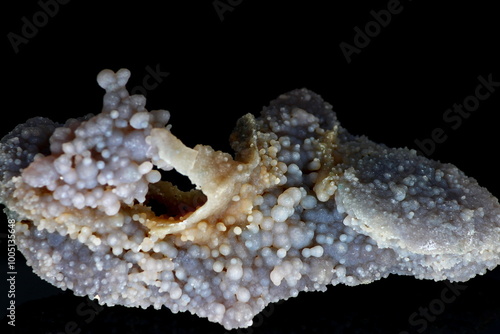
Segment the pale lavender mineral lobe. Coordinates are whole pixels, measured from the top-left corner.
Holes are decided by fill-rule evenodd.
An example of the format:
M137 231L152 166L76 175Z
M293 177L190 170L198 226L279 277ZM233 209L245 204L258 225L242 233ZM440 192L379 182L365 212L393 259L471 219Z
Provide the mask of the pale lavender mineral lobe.
M57 124L45 118L30 119L3 138L0 144L0 198L9 217L16 220L18 247L38 275L58 287L73 290L76 295L94 297L102 304L160 308L164 305L174 312L189 311L229 329L250 326L254 316L270 303L297 296L300 291L326 290L328 285L369 283L392 274L411 275L421 279L464 281L499 265L500 207L497 199L454 166L427 159L408 149L393 149L350 134L341 127L331 106L314 93L305 89L295 90L279 97L263 110L259 118L247 114L239 120L230 140L236 157L202 145L188 148L170 132L169 113L163 110L146 111L144 96L130 96L124 87L131 73L123 69L115 73L106 69L98 75L98 84L106 90L102 113ZM197 188L185 193L161 178L160 171L174 169L188 177Z

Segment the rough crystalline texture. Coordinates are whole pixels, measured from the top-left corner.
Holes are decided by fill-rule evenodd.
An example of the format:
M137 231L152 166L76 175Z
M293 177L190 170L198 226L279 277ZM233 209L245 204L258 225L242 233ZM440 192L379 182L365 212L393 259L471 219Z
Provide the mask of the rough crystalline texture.
M18 247L38 275L60 288L73 290L76 295L87 295L105 304L160 308L164 305L174 312L188 311L222 324L226 329L251 326L253 317L269 303L297 296L300 291L326 290L327 285L368 283L392 274L412 275L422 279L464 281L495 267L500 261L500 207L497 199L454 166L429 160L408 149L393 149L350 134L341 127L331 106L314 93L305 89L292 91L271 102L257 119L248 114L239 120L230 139L236 158L203 145L188 148L170 132L168 111L146 111L144 96L129 96L125 86L130 74L126 69L114 73L106 69L97 76L98 84L106 90L102 113L56 124L45 118L34 118L17 127L1 140L0 157L1 199L9 216L17 221ZM197 188L185 193L161 178L160 170L172 169L188 177Z

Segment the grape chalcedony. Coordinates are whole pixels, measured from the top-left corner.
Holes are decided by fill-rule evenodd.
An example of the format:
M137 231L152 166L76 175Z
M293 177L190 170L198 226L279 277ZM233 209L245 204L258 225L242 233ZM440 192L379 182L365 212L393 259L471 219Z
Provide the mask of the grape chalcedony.
M352 286L371 282L392 274L411 275L421 279L464 281L495 267L500 263L500 207L497 199L454 166L430 160L412 150L390 148L350 134L340 125L330 105L313 92L301 88L280 96L263 109L259 118L248 113L239 120L230 138L235 157L202 144L189 148L171 133L170 114L164 110L146 111L144 96L130 96L125 87L131 72L122 68L117 73L105 69L97 77L98 84L106 90L102 112L59 124L42 117L32 118L5 136L0 143L0 197L9 218L15 219L18 247L36 274L56 286L73 291L76 295L97 298L101 304L160 308L164 305L174 312L189 311L229 329L250 326L253 318L269 303L297 296L300 291L326 290L328 285L344 284ZM173 170L188 177L197 188L185 192L162 178L161 171Z

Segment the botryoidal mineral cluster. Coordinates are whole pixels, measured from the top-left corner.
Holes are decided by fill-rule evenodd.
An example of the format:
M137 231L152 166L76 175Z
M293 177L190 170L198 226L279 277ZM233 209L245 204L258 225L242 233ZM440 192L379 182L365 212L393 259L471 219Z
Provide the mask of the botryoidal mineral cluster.
M235 157L200 144L190 149L171 133L170 114L164 110L146 111L145 98L140 95L129 96L125 86L130 75L127 69L116 71L104 70L97 77L98 84L106 90L102 112L58 124L40 116L18 126L0 141L0 198L10 219L16 219L17 245L36 274L56 286L97 300L102 304L160 308L164 305L174 312L188 311L230 329L251 326L253 317L268 304L296 296L302 291L326 290L328 285L344 284L351 286L368 283L394 274L414 276L421 279L465 281L498 265L500 261L500 206L496 198L453 165L430 160L412 150L391 148L348 133L339 123L331 106L310 90L299 89L280 96L265 107L258 118L248 113L239 120L230 138ZM160 170L168 171L173 169L188 177L197 188L183 192L170 182L162 180Z

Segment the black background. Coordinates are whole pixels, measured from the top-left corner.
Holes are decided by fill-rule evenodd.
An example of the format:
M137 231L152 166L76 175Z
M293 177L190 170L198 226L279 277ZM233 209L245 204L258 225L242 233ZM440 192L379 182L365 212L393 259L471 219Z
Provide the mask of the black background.
M94 79L101 69L131 69L130 89L141 85L149 67L170 73L156 88L147 92L148 109L168 109L171 113L172 131L188 145L205 144L229 152L228 137L237 119L248 112L256 114L272 99L292 89L306 87L318 93L333 106L342 125L351 132L391 146L417 148L415 140L429 139L434 128L442 128L448 139L437 145L429 157L455 164L499 198L500 186L497 175L499 88L454 130L442 119L445 111L474 93L480 75L500 81L498 12L490 2L461 2L401 1L401 13L392 16L391 21L348 63L339 46L343 42L354 44L355 27L364 28L373 18L370 12L386 9L390 1L337 1L334 6L318 1L219 1L234 4L220 19L212 1L120 2L73 1L59 6L56 14L45 22L39 22L38 32L15 50L7 36L22 35L23 17L31 23L42 9L37 1L8 2L3 5L2 70L1 136L32 116L44 116L60 121L100 111L103 92ZM434 319L413 326L408 319L413 313L439 299L446 283L394 276L365 286L351 287L331 286L326 293L301 293L299 297L272 307L258 317L257 325L239 333L420 333L496 333L500 331L500 272L496 270L466 282L467 288ZM106 308L91 318L89 307L76 309L87 300L64 293L41 280L23 265L22 255L17 253L17 333L64 333L66 324L74 320L83 333L224 333L223 327L187 314L172 315L169 311L136 310L120 307ZM6 249L5 227L2 223L1 247ZM2 273L6 272L6 250L2 251ZM3 301L8 291L3 279L0 294Z

